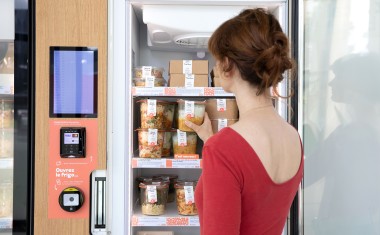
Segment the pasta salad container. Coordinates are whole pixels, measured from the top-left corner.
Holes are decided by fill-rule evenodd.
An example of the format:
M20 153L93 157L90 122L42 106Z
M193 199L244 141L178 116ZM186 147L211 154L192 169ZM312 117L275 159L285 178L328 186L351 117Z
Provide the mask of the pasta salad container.
M203 123L205 112L205 100L203 101L199 101L185 100L181 99L177 101L178 105L178 119L177 117L178 128L182 131L188 131L193 132L192 128L187 127L185 123L186 120L190 121L196 124L196 125L200 125Z
M166 129L170 129L172 126L174 116L175 108L175 102L171 102L152 99L145 99L143 100L139 100L140 106L141 124L141 128L147 128Z
M187 132L181 131L178 129L179 130L173 131L172 135L173 149L174 154L196 154L197 142L197 134L194 132Z
M165 213L166 205L167 202L169 185L167 183L157 179L156 180L148 181L141 182L139 185L140 189L140 200L141 204L142 214L147 215L161 215Z
M197 215L198 213L195 203L195 198L194 193L197 182L198 181L184 180L180 180L175 184L176 194L176 198L177 210L180 215Z
M147 77L152 76L156 78L163 78L164 68L160 67L148 66L138 66L133 69L135 79L136 78L143 78Z
M151 129L137 129L138 133L139 155L140 158L161 158L164 139L164 136L165 130Z

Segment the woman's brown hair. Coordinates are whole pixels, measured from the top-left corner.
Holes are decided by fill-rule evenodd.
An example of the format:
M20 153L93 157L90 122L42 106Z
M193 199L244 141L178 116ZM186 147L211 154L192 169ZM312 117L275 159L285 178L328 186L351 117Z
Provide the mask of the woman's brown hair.
M295 64L289 54L289 44L287 36L284 34L278 21L272 14L268 13L263 9L259 8L255 9L247 9L243 11L235 17L223 23L212 35L208 43L209 52L218 60L223 61L227 56L229 64L222 66L224 72L231 71L235 64L238 69L243 79L247 81L258 88L257 96L261 94L269 87L276 88L277 84L283 80L283 73L287 70L293 68ZM279 95L275 88L274 90L275 94Z

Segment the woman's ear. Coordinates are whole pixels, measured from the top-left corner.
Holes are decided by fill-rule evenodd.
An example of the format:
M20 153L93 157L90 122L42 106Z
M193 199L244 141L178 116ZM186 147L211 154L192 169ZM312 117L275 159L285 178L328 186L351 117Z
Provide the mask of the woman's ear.
M224 76L229 78L233 76L234 74L235 69L235 65L228 57L224 57L223 62L222 60L222 65L221 65L223 69ZM233 68L231 69L230 70L226 72L227 68Z

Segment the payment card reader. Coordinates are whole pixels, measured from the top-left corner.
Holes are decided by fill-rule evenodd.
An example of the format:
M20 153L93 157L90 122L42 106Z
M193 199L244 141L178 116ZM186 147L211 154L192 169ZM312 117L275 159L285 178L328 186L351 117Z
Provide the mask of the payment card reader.
M85 156L86 142L86 129L83 127L62 127L60 130L60 156L63 158L84 158Z
M84 198L83 194L78 188L74 187L68 187L61 192L59 198L59 204L62 209L68 212L74 212L80 209L82 206L84 202Z

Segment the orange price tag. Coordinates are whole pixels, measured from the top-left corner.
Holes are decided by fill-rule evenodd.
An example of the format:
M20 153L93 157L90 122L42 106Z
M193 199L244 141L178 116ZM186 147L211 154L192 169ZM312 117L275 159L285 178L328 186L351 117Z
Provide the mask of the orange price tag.
M175 154L174 157L176 159L199 159L199 154Z
M204 90L204 95L207 96L214 96L215 94L215 90L212 88L205 87Z
M170 87L166 87L164 91L164 94L169 96L173 96L176 95L176 88Z

